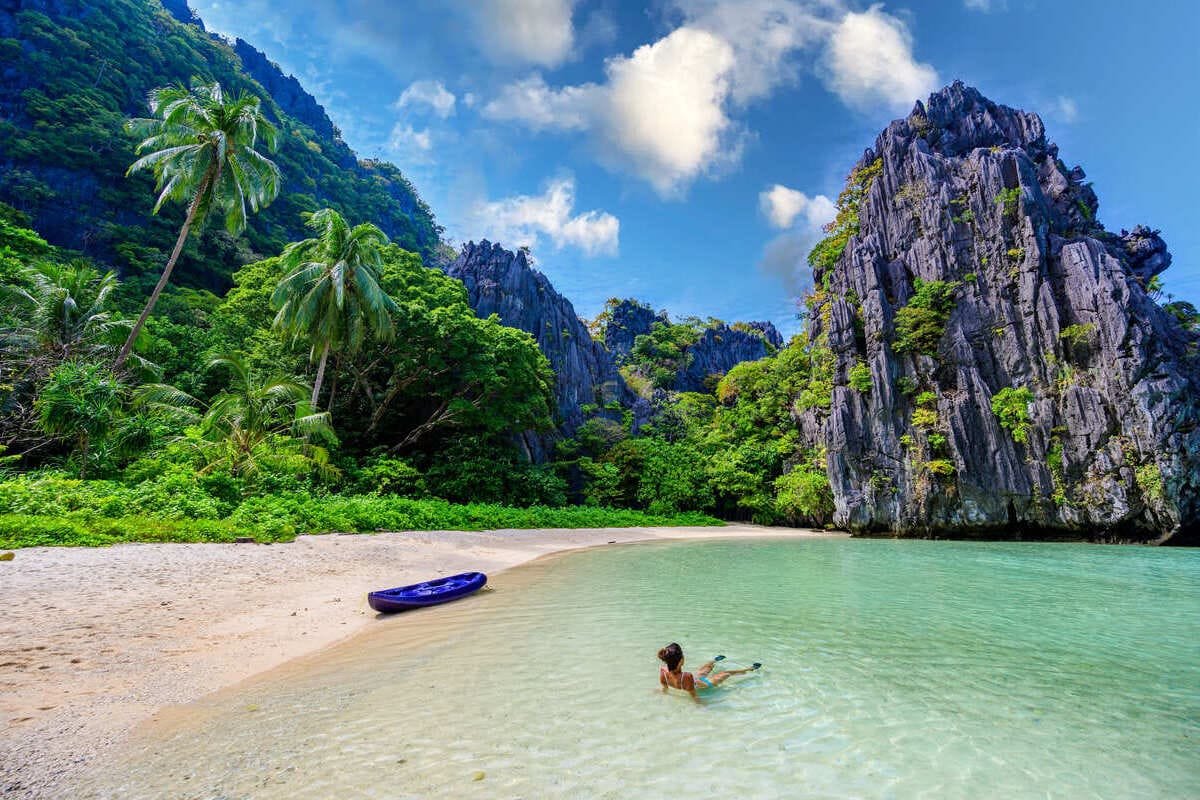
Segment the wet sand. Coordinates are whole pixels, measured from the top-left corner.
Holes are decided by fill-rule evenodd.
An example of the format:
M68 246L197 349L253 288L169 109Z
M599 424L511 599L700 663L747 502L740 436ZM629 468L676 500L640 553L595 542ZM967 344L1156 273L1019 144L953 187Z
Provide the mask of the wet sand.
M494 573L551 553L613 543L692 538L827 535L822 532L735 525L718 528L656 528L463 532L415 532L301 537L289 544L133 544L102 548L33 548L17 551L13 561L0 563L0 686L0 795L22 798L60 797L62 787L159 710L187 703L362 632L378 619L365 600L366 591L468 570Z

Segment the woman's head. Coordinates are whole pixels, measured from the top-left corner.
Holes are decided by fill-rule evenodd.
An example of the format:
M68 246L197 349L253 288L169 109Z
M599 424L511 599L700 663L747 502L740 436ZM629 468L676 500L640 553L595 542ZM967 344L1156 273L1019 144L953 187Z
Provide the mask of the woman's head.
M658 651L658 658L664 662L669 670L673 671L677 669L682 662L684 657L681 647L678 643L671 643Z

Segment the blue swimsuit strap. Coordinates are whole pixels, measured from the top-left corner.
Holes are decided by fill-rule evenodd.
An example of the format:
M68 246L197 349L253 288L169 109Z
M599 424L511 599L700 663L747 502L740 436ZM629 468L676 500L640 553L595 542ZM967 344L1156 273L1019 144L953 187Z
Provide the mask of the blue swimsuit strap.
M715 685L709 680L708 676L704 675L694 675L693 677L697 680L701 681L709 688L715 688Z

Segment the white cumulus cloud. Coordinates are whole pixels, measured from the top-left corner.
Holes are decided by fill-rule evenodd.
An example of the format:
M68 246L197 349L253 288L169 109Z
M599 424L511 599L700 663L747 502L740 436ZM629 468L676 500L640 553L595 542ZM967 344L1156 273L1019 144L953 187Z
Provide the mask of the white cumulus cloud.
M406 123L397 123L390 133L387 143L389 155L402 165L410 167L414 165L431 163L432 159L433 137L429 129L419 130Z
M576 0L471 0L464 5L475 13L477 39L481 52L494 60L551 67L561 64L571 55L575 42L575 32L572 20Z
M795 82L802 66L797 57L805 50L822 42L833 30L840 8L838 3L823 0L676 0L676 5L683 14L687 25L708 31L730 43L734 51L735 62L731 76L731 97L737 104L745 104L765 96L779 86Z
M604 80L555 87L537 72L505 86L480 108L486 118L514 123L536 131L585 132L605 165L646 179L662 196L677 196L697 178L738 162L747 132L734 116L740 109L798 80L804 71L816 69L843 103L862 111L901 110L937 87L937 71L914 58L912 36L906 24L876 5L863 12L848 12L843 0L672 0L669 5L679 26L666 35L629 53L607 59Z
M811 196L777 183L759 194L760 209L774 227L787 230L768 241L758 262L761 270L780 279L791 296L797 296L807 289L811 280L811 272L807 263L808 253L824 236L823 226L833 220L837 211L834 202L824 195Z
M938 74L932 66L916 61L913 55L911 34L904 22L885 13L877 4L863 13L846 13L831 35L825 61L827 84L849 106L864 110L879 106L901 112L938 87Z
M730 92L730 73L734 63L733 50L723 39L702 30L682 26L656 42L638 48L630 55L611 58L606 64L607 81L553 89L538 75L508 85L482 111L490 119L515 121L534 129L589 130L606 162L644 178L662 195L674 194L703 172L737 156L737 148L724 107Z
M811 198L803 192L777 183L759 194L760 209L774 227L781 229L790 228L797 218L803 216L808 227L817 229L834 218L837 206L825 195L816 195Z
M544 235L557 250L573 246L589 256L618 254L620 220L606 212L594 210L574 214L575 183L573 178L563 177L551 181L541 195L520 195L476 204L470 215L473 229L478 235L514 247L527 246L535 249Z
M412 106L427 106L438 116L444 119L453 114L455 109L456 99L455 95L447 90L440 81L422 80L411 83L401 94L394 105L397 110Z
M482 110L484 116L496 120L514 121L532 129L583 130L591 126L598 115L598 105L604 90L598 84L586 84L556 89L548 85L540 75L534 75L505 86Z
M737 155L726 135L731 123L723 108L730 89L730 71L734 65L733 50L724 40L704 31L682 27L656 42L639 48L628 58L614 59L608 63L609 89L603 122L607 144L660 192L668 195L720 161Z

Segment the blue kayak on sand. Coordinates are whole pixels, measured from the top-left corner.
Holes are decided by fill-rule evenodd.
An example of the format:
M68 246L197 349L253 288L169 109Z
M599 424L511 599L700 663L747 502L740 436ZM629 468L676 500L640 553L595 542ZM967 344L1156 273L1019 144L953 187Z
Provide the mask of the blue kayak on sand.
M368 593L368 603L376 612L387 613L435 605L462 598L479 590L487 583L487 576L480 572L469 572L430 581Z

